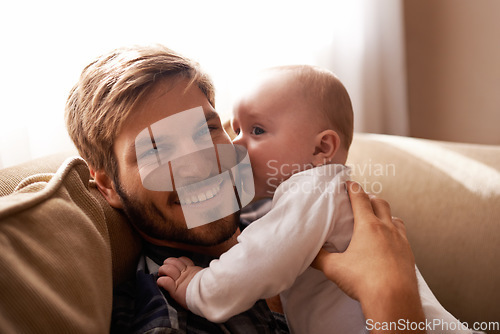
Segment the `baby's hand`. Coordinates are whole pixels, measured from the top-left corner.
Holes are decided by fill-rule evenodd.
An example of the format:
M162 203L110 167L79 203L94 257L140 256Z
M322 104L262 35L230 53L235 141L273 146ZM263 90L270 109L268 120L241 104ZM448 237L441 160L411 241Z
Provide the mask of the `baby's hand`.
M188 309L186 301L186 291L189 283L196 273L203 269L203 268L195 266L193 262L186 257L181 257L179 258L167 258L159 269L158 273L160 277L158 278L157 283L160 287L164 288L170 295L173 298L182 306L187 309Z

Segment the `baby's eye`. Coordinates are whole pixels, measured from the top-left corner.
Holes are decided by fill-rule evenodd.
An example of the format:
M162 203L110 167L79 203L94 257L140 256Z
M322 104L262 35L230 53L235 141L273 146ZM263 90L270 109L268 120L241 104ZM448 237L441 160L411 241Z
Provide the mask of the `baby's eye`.
M260 135L266 132L260 127L256 126L254 127L253 128L251 134L256 135Z

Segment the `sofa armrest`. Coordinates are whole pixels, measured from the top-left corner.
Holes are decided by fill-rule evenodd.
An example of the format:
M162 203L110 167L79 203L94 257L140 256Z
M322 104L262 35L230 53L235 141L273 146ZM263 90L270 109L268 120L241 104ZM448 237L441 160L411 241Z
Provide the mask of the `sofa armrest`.
M395 136L368 134L356 134L347 162L352 168L353 178L368 190L389 201L394 215L402 218L405 222L410 243L415 254L417 265L431 289L443 306L460 320L471 324L476 321L498 321L498 310L500 306L500 290L497 285L500 280L500 268L497 264L500 253L498 238L500 234L500 146L479 145L451 143Z

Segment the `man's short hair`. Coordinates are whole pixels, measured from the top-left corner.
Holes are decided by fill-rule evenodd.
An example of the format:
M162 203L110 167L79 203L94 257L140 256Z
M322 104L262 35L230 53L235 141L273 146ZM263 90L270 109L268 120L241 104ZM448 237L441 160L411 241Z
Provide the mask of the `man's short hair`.
M161 45L153 46L140 46L116 49L99 57L84 69L78 81L71 91L66 104L65 113L66 124L69 134L80 154L94 170L103 170L116 181L118 168L113 151L113 144L123 125L136 105L152 91L155 84L167 78L172 79L183 78L190 79L190 84L196 84L205 95L212 106L214 106L215 94L213 84L208 75L201 70L199 64Z

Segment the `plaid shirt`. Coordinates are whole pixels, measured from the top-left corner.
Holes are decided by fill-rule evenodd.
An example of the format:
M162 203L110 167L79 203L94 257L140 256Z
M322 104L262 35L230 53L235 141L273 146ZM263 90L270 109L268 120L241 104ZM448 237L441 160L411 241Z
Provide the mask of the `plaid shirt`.
M145 244L142 257L138 265L135 280L127 282L115 289L114 294L111 333L192 333L196 334L209 333L241 333L248 334L252 333L261 334L269 333L280 334L288 333L286 322L282 315L271 312L264 300L260 300L249 310L233 317L223 324L213 323L186 310L174 301L167 292L159 288L156 283L158 266L168 257L176 257L185 256L193 260L196 265L206 268L213 258L202 254L187 252L176 249Z

